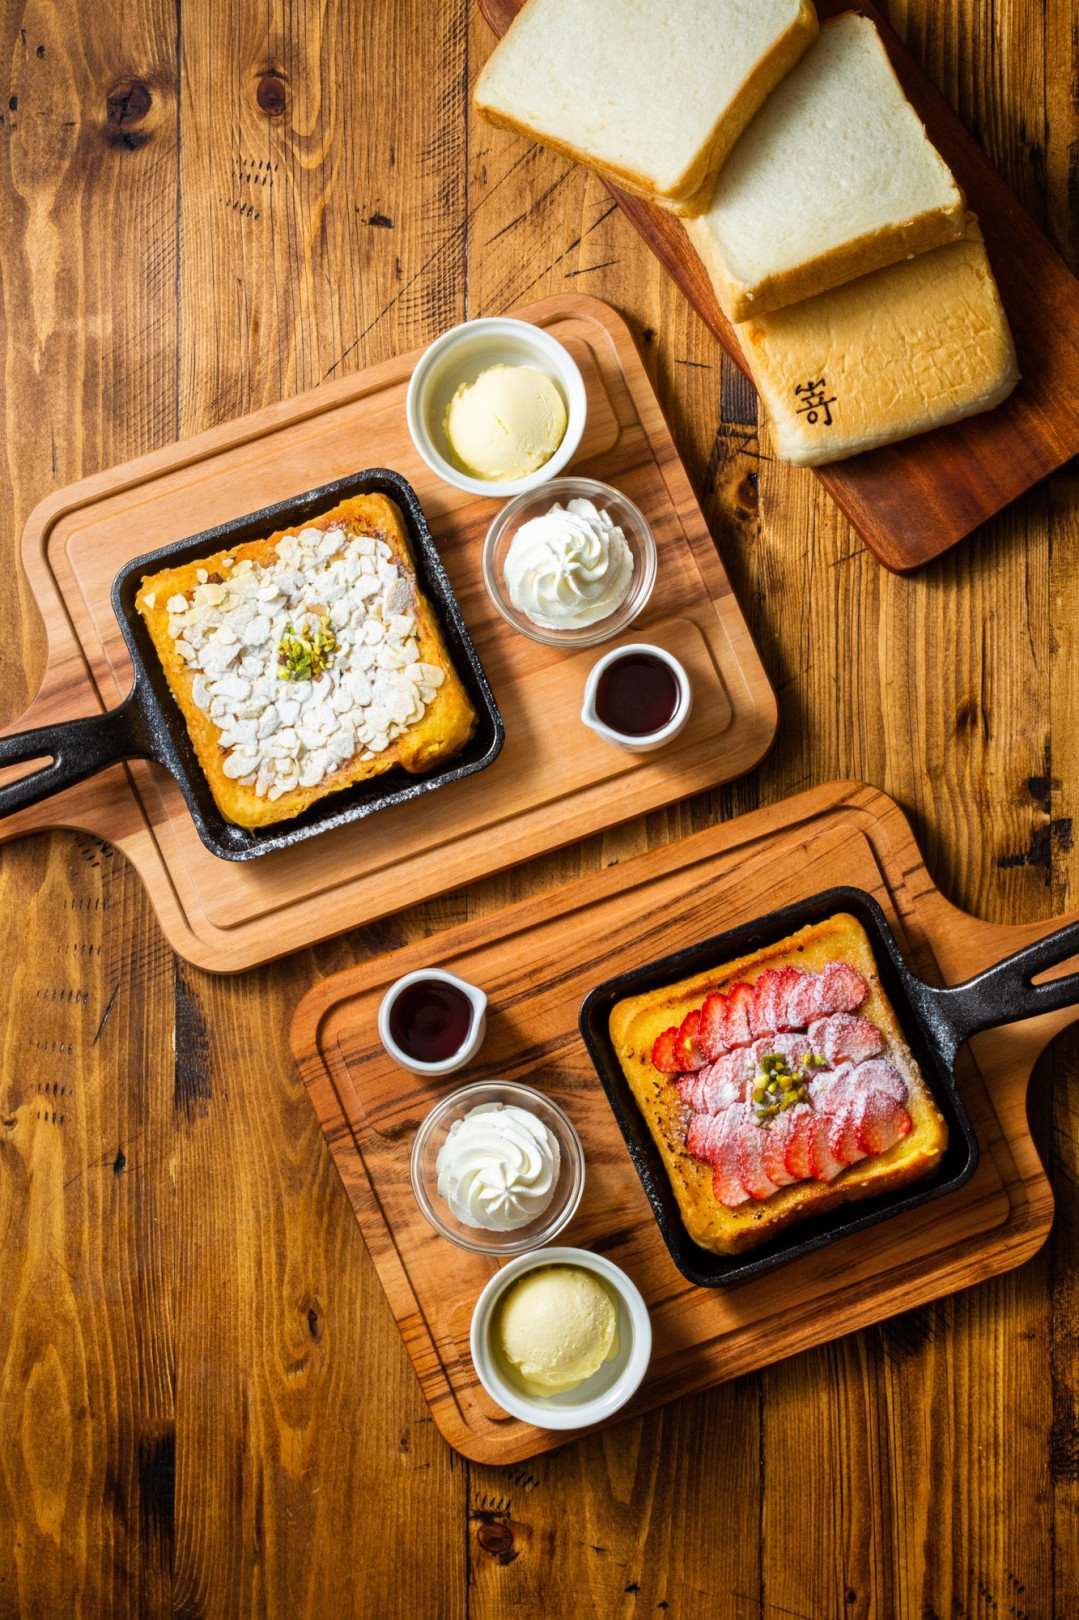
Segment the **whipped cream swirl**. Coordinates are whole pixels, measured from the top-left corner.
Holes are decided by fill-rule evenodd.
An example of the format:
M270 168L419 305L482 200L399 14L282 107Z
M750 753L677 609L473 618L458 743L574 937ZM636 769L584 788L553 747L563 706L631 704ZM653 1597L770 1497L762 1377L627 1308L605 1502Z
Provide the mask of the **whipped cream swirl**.
M524 523L513 537L502 570L512 605L542 629L581 629L612 614L627 597L633 574L633 556L622 529L590 500L575 498L564 509L558 502L547 512Z
M560 1166L559 1143L539 1118L519 1106L493 1103L479 1105L453 1124L436 1160L438 1191L455 1217L466 1226L494 1231L512 1231L526 1225L544 1213L554 1197Z

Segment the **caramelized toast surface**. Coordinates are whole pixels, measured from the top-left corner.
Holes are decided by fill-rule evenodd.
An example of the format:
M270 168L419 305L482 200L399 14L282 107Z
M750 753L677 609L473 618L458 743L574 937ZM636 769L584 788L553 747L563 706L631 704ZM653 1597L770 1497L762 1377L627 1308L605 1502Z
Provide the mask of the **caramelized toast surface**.
M684 1224L694 1243L717 1254L736 1254L756 1246L803 1217L821 1214L845 1201L875 1196L932 1173L948 1143L947 1127L912 1054L881 983L869 938L855 917L841 913L803 929L769 947L674 984L622 1000L611 1010L609 1027L616 1054L661 1155L677 1199ZM876 1026L884 1040L882 1056L902 1077L908 1091L909 1133L885 1152L868 1157L842 1170L832 1181L799 1180L760 1200L753 1198L735 1208L726 1207L715 1195L711 1165L697 1161L687 1148L687 1133L695 1111L681 1099L672 1075L658 1072L651 1059L656 1038L702 1005L709 992L726 992L737 982L753 985L765 970L792 967L816 974L836 959L849 964L864 978L869 991L857 1014Z
M474 708L453 666L434 612L418 585L408 535L396 504L378 493L354 496L313 520L143 578L135 606L145 622L219 809L228 820L251 829L294 818L320 798L399 766L413 774L425 773L457 753L470 737L477 723ZM208 580L227 585L243 562L265 569L276 565L279 542L311 530L326 531L338 527L347 539L367 537L386 546L401 582L402 613L412 616L419 661L440 672L441 682L422 714L377 754L362 745L313 784L289 786L274 799L224 771L228 748L222 745L223 730L196 700L195 679L199 673L178 649L169 625L177 622L168 605L180 596L192 601L199 586ZM296 689L275 674L274 696L292 697ZM263 655L269 669L277 656L277 640Z

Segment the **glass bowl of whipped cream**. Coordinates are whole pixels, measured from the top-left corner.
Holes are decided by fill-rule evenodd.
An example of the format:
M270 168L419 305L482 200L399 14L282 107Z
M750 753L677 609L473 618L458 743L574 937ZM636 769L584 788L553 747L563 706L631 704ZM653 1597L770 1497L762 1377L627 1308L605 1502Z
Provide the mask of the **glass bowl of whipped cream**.
M584 1184L584 1156L576 1130L563 1110L534 1088L506 1081L493 1080L474 1083L447 1094L425 1117L414 1139L410 1162L411 1183L419 1208L436 1231L456 1245L476 1253L508 1257L545 1245L566 1227L579 1206Z
M548 645L589 647L600 643L623 631L646 606L656 579L656 545L650 526L636 505L614 487L584 477L557 478L506 503L488 531L481 562L487 592L502 617L525 636Z

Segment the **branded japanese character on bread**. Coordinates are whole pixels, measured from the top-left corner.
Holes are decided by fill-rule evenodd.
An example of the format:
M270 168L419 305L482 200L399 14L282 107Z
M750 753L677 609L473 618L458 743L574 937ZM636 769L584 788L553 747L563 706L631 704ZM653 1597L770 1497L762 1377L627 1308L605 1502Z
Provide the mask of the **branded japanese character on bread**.
M397 505L378 493L355 496L304 524L144 578L136 599L219 809L230 821L251 829L295 817L317 800L399 765L412 774L424 773L459 752L475 729L476 713L451 662L437 621L417 582L408 539Z
M882 986L868 936L854 917L842 912L755 953L680 983L619 1001L610 1014L610 1030L616 1053L665 1164L688 1233L700 1247L730 1255L757 1246L800 1218L823 1213L846 1200L875 1196L931 1173L947 1146L947 1127L933 1100Z

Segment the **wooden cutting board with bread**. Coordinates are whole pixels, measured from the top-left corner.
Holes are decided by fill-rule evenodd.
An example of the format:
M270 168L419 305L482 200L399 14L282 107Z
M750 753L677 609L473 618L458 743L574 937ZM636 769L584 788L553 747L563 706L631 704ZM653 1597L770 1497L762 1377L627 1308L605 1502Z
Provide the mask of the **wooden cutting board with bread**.
M476 83L476 105L483 116L590 164L759 390L778 459L812 467L881 560L899 571L929 561L1079 451L1079 285L874 8L823 1L812 14L795 0L755 8L750 25L738 5L645 1L631 8L532 0L520 12L515 0L482 0L484 12L503 39Z

